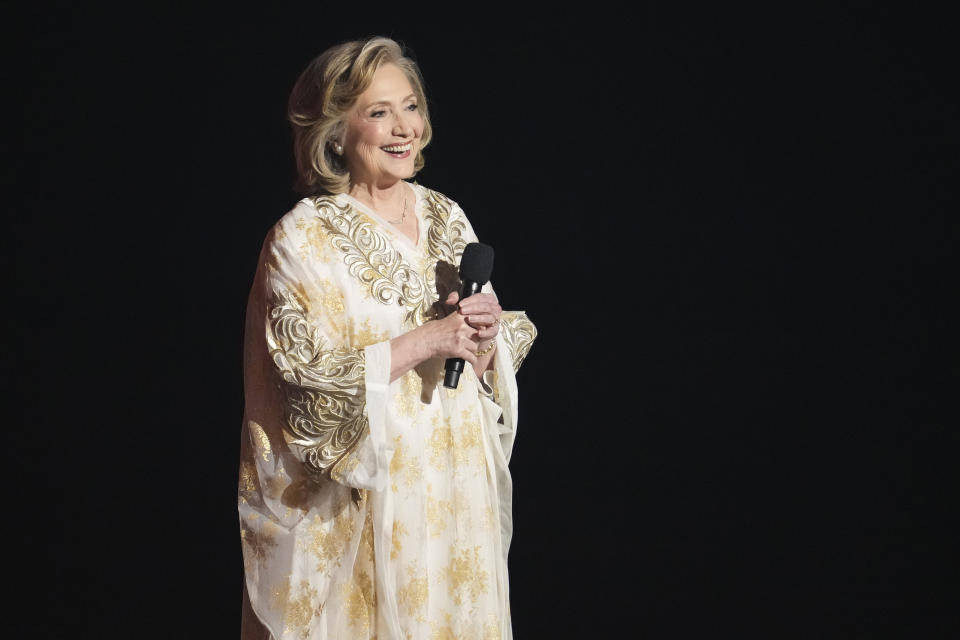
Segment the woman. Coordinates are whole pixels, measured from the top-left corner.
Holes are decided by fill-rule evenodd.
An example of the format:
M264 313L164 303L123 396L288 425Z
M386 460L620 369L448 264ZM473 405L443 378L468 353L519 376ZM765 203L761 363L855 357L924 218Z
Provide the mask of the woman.
M537 334L522 312L502 312L491 287L458 301L457 265L464 247L477 238L459 205L439 193L407 181L423 166L422 152L432 133L418 70L391 39L375 38L332 47L312 62L296 82L289 105L301 189L308 195L267 234L248 305L245 344L245 403L238 505L246 576L243 633L247 638L511 638L506 559L511 533L511 481L507 468L518 416L515 373ZM469 364L454 391L441 386L445 359L461 357Z

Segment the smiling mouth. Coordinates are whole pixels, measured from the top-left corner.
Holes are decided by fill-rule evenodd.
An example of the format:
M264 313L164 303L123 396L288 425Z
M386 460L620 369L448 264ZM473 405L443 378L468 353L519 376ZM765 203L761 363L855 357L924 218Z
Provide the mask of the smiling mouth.
M412 147L412 143L408 141L408 143L396 145L381 147L384 151L393 155L403 155L409 152Z

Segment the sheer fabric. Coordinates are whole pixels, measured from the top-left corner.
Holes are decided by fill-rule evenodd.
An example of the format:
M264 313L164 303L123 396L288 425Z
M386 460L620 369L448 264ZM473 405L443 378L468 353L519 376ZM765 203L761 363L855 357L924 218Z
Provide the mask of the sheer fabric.
M456 390L442 388L443 359L430 360L390 383L390 340L437 316L440 300L457 287L457 267L464 246L477 239L460 206L437 192L413 184L420 235L415 244L347 194L304 199L275 225L266 238L248 303L244 363L245 403L238 500L245 578L243 633L246 638L306 639L345 638L511 638L507 555L512 531L509 462L517 421L516 372L537 333L523 312L503 312L493 370L479 380L468 365Z

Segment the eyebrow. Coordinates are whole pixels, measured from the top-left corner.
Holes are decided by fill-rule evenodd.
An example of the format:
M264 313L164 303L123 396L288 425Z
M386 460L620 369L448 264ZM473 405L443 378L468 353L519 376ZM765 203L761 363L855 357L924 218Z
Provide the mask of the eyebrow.
M369 104L364 107L366 109L376 106L389 106L391 101L385 100L380 100ZM412 98L416 99L417 97L415 93L411 93L404 97L401 101L402 102L406 101Z

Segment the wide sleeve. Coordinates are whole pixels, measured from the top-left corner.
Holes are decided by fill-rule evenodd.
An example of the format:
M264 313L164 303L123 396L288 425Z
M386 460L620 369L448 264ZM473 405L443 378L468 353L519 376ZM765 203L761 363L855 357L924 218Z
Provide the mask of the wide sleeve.
M264 270L262 283L265 349L278 394L281 431L284 444L312 478L321 482L327 478L354 488L382 489L385 483L386 451L381 418L373 421L380 427L371 435L371 412L376 418L385 411L390 365L390 344L386 340L360 347L350 341L350 320L347 316L350 281L338 276L331 265L304 251L309 239L297 225L280 223L268 237L263 249L261 266Z
M504 463L509 462L515 437L518 418L518 391L516 381L516 374L529 352L537 335L537 329L524 311L510 311L504 310L501 315L499 333L497 337L497 348L493 361L493 368L482 376L480 387L488 413L495 416ZM452 203L450 229L462 229L463 244L480 241L459 204ZM487 293L494 293L493 282L487 282L482 290ZM490 401L498 406L497 411L489 405Z

